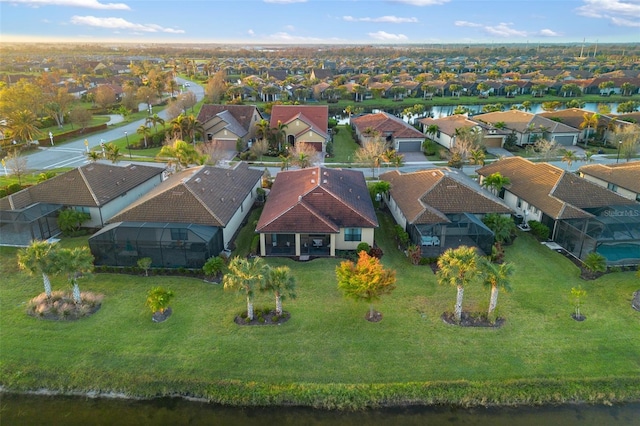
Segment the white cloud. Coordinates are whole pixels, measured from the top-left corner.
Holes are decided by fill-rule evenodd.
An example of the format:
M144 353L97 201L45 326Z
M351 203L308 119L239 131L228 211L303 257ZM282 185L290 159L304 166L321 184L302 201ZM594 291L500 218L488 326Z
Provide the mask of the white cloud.
M422 6L441 5L449 2L451 0L390 0L397 3L401 3L416 6Z
M517 30L510 27L514 24L504 23L500 23L495 26L484 26L484 30L489 34L501 37L526 37L527 35L526 31Z
M286 30L290 32L291 32L295 31L295 27L292 25L287 25L283 28Z
M575 9L578 15L593 18L609 19L614 25L636 27L640 26L640 1L636 0L583 0L583 5Z
M101 3L97 0L0 0L0 2L6 2L24 4L35 7L46 6L65 6L81 8L86 8L104 10L130 10L130 8L127 4L121 3Z
M71 23L78 25L82 25L117 30L125 30L149 33L159 33L157 32L176 34L182 34L186 31L170 28L165 28L155 24L141 24L133 23L121 18L109 17L111 18L103 18L91 16L73 16L71 19Z
M384 31L376 31L378 32L368 33L371 38L382 41L390 41L397 42L409 40L407 36L403 34L394 34L388 33Z
M414 17L407 18L392 16L386 15L388 16L374 17L367 17L357 18L350 16L343 16L343 20L349 22L363 22L386 23L392 23L396 24L405 23L417 23L418 19Z
M462 27L481 27L484 25L466 21L455 21L454 24L455 26Z
M254 35L255 37L255 32L251 29L250 28L247 32L247 34L253 37Z
M264 0L265 3L280 4L285 4L300 3L304 3L308 1L306 0Z
M324 40L320 38L299 36L293 35L286 32L278 32L267 36L269 40L276 41L284 43L316 43L324 41Z
M547 37L556 37L562 35L550 29L543 29L539 31L539 35Z

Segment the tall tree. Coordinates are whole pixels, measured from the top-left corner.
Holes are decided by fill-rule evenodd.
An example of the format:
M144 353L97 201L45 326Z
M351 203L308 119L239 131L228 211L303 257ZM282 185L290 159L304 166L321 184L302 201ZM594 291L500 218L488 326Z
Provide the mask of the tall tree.
M509 178L504 176L500 172L496 172L488 176L483 180L482 185L488 188L492 191L494 195L499 196L502 189L503 188L511 183Z
M384 158L384 154L387 149L387 144L378 136L376 136L372 139L365 142L363 146L357 149L355 153L355 157L356 161L364 163L371 168L373 177L375 177L375 169L379 167Z
M33 240L28 247L19 250L17 256L19 268L25 271L31 275L41 275L44 283L44 291L47 298L51 298L52 292L51 282L49 276L59 271L55 258L59 247L57 243L52 244L45 241Z
M458 323L461 321L462 307L465 286L469 284L478 274L478 256L475 248L462 245L455 249L447 249L439 258L437 262L438 267L437 276L438 282L442 285L449 285L457 287L457 294L455 308L455 318Z
M67 248L60 249L56 257L57 265L62 273L66 274L73 291L73 299L76 304L81 303L81 294L78 282L78 278L93 270L93 262L94 258L87 246L77 247L71 249Z
M227 272L223 278L223 285L225 290L235 291L245 296L247 304L247 317L250 321L254 319L253 301L255 292L263 287L268 273L268 267L262 258L256 257L251 260L237 257L234 257L229 263Z
M151 131L150 128L145 125L140 125L136 131L139 134L143 136L144 143L144 147L147 148L148 146L147 141L147 137L151 135Z
M21 142L30 142L40 136L41 132L38 127L37 118L35 114L29 110L15 110L8 117L7 126L10 131L11 137Z
M161 118L158 114L153 114L153 115L146 118L145 120L145 124L150 124L154 126L154 130L156 134L157 132L157 125L159 124L164 127L165 121L165 120Z
M207 159L205 155L199 153L193 145L181 140L177 140L171 145L167 145L163 146L158 155L159 158L169 158L169 164L175 166L177 170L178 170L188 167L192 164L202 165L206 163Z
M513 274L514 268L512 264L506 262L498 265L483 257L481 263L481 272L483 279L483 284L491 289L490 301L488 311L488 317L490 318L496 308L498 297L499 289L503 289L506 291L511 291L510 282L510 278Z
M564 149L562 152L562 162L566 162L568 166L568 170L571 171L571 167L573 162L578 160L577 154L573 151L569 149Z
M598 127L600 115L597 113L590 114L585 112L583 115L583 121L579 124L580 129L587 129L585 136L585 147L587 147L589 138L591 136L590 131L593 126L594 129Z
M381 296L390 294L396 287L396 277L395 270L385 269L378 258L369 255L366 251L363 250L358 253L358 259L356 263L349 261L343 261L336 269L336 274L338 281L338 287L343 293L348 298L369 303L369 319L373 319L375 314L373 303L380 300Z
M282 306L282 300L288 297L292 299L296 298L295 288L296 286L296 282L295 278L291 273L290 267L280 266L279 267L269 268L264 285L264 290L272 292L275 298L276 315L282 315L283 311Z

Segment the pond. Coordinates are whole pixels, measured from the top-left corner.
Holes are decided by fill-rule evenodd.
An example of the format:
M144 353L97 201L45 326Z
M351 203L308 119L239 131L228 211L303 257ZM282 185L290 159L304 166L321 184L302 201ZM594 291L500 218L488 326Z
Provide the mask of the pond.
M322 411L304 408L233 408L175 398L166 398L144 401L136 401L117 399L95 399L79 397L61 397L26 395L10 395L4 394L0 407L0 417L5 425L118 425L122 426L161 425L209 425L242 426L250 424L278 425L285 426L292 425L379 426L386 425L451 425L498 426L561 425L565 426L638 425L640 420L640 403L608 406L571 405L555 407L489 408L460 409L440 407L436 408L416 407L348 412Z

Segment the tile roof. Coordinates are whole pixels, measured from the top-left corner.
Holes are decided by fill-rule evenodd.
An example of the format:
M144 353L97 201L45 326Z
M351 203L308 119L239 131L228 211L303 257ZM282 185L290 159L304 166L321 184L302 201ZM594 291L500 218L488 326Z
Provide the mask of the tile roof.
M579 168L579 172L583 173L613 184L636 193L640 193L640 161L615 164L595 164L585 165Z
M126 166L98 163L91 163L67 172L23 190L29 192L29 196L15 194L11 195L15 208L21 208L26 206L24 202L40 202L76 206L99 207L117 198L143 183L161 174L164 169L160 167L138 165L132 164Z
M224 105L204 104L199 113L197 119L200 123L204 124L208 121L224 112L231 115L235 120L245 131L249 131L251 127L251 121L253 116L256 111L256 107L252 105Z
M634 202L611 191L547 163L534 163L521 157L508 157L485 166L477 170L478 175L487 176L497 172L510 179L510 184L505 189L539 209L547 215L555 219L562 219L586 217L592 216L582 208L629 204Z
M512 211L502 200L485 190L465 175L447 168L431 169L408 173L401 173L397 171L391 171L381 175L380 179L391 183L390 195L396 202L410 224L421 224L449 222L445 214L469 213L474 214L501 213L511 213Z
M522 133L526 133L531 125L534 129L544 128L551 133L579 133L578 129L569 126L539 115L517 110L510 110L508 111L494 112L476 115L472 119L493 124L504 121L506 128Z
M256 228L258 232L314 233L312 232L337 233L341 227L377 227L378 223L369 192L362 172L348 169L331 169L317 166L310 168L280 172L276 175L274 183Z
M440 132L445 134L451 136L455 135L455 131L459 128L463 127L467 127L472 128L479 124L469 119L463 115L458 114L449 116L436 119L428 117L418 121L423 124L425 128L433 124L437 125Z
M270 127L277 127L278 122L286 123L291 121L291 119L299 114L303 114L307 121L309 120L308 124L316 129L320 129L324 135L328 133L328 106L291 105L274 105L271 112Z
M395 139L405 138L424 139L425 135L401 119L386 112L378 112L380 113L367 114L360 116L351 118L351 124L358 128L362 133L366 128L370 127L380 132L381 135L385 135L391 133Z
M585 113L590 116L596 113L576 108L562 109L564 110L542 112L537 115L551 119L555 118L561 120L562 123L579 130L584 118ZM599 125L606 125L611 121L611 117L602 114L598 114Z
M262 177L263 172L258 170L250 169L246 163L239 163L235 168L231 169L209 166L202 166L188 169L171 176L161 184L110 219L108 223L127 221L136 222L160 222L189 223L225 227L248 195Z

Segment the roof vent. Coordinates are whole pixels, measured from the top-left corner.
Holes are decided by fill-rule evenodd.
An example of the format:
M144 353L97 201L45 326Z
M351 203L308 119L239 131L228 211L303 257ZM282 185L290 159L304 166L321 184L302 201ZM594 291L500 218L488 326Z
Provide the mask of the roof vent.
M323 174L324 176L328 176L328 172L326 171L324 171Z
M220 200L222 202L224 202L224 197L221 197Z
M326 180L325 178L323 181L324 184L327 184L328 182L327 178Z
M210 173L210 171L209 170L205 170L203 173L206 175L209 175Z
M312 172L312 175L315 175L316 173L314 169Z
M300 194L298 197L298 202L302 201L302 197Z
M311 179L311 183L313 184L317 183L315 181L315 179Z
M195 179L196 184L197 183L200 183L201 181L201 177L200 179L199 177Z

